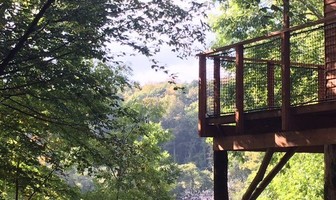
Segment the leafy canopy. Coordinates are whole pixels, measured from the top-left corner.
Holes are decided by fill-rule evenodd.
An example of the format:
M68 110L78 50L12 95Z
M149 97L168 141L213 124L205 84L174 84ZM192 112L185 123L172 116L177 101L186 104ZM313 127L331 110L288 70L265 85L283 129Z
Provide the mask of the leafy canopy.
M195 41L204 42L204 24L189 23L195 15L202 14L203 5L195 2L183 7L171 1L121 1L99 0L93 2L88 0L9 0L0 2L0 127L1 153L0 186L1 198L6 198L24 196L28 199L37 197L67 199L78 192L68 188L63 176L68 168L77 167L80 173L87 171L93 174L99 166L106 166L111 170L118 166L114 160L105 159L107 154L116 159L124 159L120 154L131 151L134 140L126 140L122 135L132 133L135 127L143 123L135 110L122 105L120 92L131 85L127 78L128 68L117 58L125 54L112 52L119 49L121 45L126 45L147 56L151 56L159 51L160 45L167 44L174 50L180 50L188 55L189 45ZM64 194L59 184L72 191ZM152 129L138 129L140 135ZM125 154L132 157L132 152Z

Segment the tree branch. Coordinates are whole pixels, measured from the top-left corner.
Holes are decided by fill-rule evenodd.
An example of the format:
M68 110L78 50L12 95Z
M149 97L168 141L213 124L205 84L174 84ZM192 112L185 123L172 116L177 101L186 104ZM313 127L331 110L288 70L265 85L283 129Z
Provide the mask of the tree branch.
M39 12L35 17L24 34L19 40L17 44L15 46L9 53L2 61L0 65L0 76L5 74L4 73L4 72L7 66L13 59L18 52L22 49L24 44L27 40L30 34L33 33L36 26L47 10L55 0L47 0L47 1L43 6Z

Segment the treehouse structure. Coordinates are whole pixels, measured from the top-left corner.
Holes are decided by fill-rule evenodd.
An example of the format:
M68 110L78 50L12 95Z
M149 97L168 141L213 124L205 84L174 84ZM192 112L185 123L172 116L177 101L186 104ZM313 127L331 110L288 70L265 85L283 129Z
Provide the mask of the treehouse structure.
M227 188L227 151L265 151L266 153L256 177L252 182L242 199L256 199L265 187L280 170L295 152L325 153L325 199L336 199L336 180L336 36L336 0L324 0L324 9L325 17L317 21L290 28L289 19L289 0L284 0L283 30L271 34L267 36L251 39L203 53L199 54L199 133L201 137L213 137L215 178L214 188L216 200L228 199ZM273 153L278 151L287 152L282 159L265 178L264 175Z

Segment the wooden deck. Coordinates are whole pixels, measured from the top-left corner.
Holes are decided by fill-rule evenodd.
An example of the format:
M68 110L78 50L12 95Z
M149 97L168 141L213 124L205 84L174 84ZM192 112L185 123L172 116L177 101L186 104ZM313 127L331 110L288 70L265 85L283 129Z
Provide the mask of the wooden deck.
M336 159L336 36L336 0L324 0L324 19L294 27L290 27L289 11L290 5L290 0L283 0L283 29L268 35L239 42L199 54L199 119L198 128L200 137L213 137L214 159L214 199L228 199L228 158L227 151L265 151L265 157L261 163L260 169L242 199L256 199L274 177L296 152L325 153L325 180L324 189L325 199L336 199L336 175L335 171ZM264 177L265 173L273 154L278 151L286 152L275 167ZM210 61L214 63L209 66Z
M199 54L199 133L201 137L214 137L214 150L234 150L263 151L269 148L274 148L281 152L290 147L299 147L298 151L311 152L323 152L323 145L336 144L336 74L336 44L335 39L336 25L334 16L330 16L315 22L295 27L286 27L282 30L264 37L256 38L216 49L212 51ZM307 41L312 42L308 45L314 48L308 49L303 45ZM298 49L306 49L305 53L299 53ZM208 67L208 61L213 61L213 65Z
M291 121L290 122L290 130L287 131L283 131L281 125L281 109L268 110L244 113L244 123L243 132L237 134L237 129L235 123L235 115L229 115L217 117L210 117L206 119L206 129L214 138L214 150L238 150L259 151L263 151L269 148L278 148L277 151L286 151L285 147L299 147L298 151L307 152L323 152L323 144L336 144L336 101L329 101L315 104L293 107L290 110Z

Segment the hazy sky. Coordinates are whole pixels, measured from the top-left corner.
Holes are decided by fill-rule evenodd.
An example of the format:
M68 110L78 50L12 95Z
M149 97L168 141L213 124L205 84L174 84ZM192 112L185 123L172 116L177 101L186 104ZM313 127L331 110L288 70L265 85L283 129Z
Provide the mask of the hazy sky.
M172 52L167 48L163 48L161 52L155 57L161 64L166 66L166 68L169 72L169 74L174 73L178 75L178 80L182 82L189 82L198 78L198 61L196 56L190 57L186 59L182 59L178 58L176 54ZM161 71L156 71L150 67L152 63L150 63L146 57L141 55L138 55L133 57L127 57L127 63L131 66L133 70L131 79L138 82L142 84L159 82L163 82L169 80L169 75Z
M176 53L171 51L168 46L161 47L161 52L157 54L154 58L159 61L161 65L165 65L167 70L169 70L169 74L174 73L178 75L178 80L181 82L188 82L198 79L198 60L196 54L201 52L195 52L195 55L187 58L183 59L178 58ZM145 56L139 55L124 58L124 60L133 70L133 74L130 78L135 81L139 82L141 84L160 82L164 82L170 79L168 75L161 71L157 72L150 67L152 65ZM207 42L210 47L210 43L214 40L214 34L210 33L207 33ZM129 49L129 53L131 53L132 49ZM199 43L197 47L201 48ZM214 10L209 11L211 14ZM207 49L202 49L203 51Z

